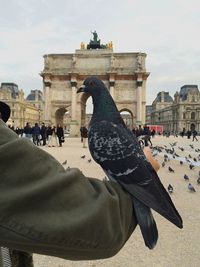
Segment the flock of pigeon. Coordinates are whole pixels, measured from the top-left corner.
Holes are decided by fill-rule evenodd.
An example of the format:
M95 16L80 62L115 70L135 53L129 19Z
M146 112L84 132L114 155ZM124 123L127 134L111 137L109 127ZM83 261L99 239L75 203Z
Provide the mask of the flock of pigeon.
M164 158L163 159L163 163L162 161L161 166L163 168L168 166L168 170L170 173L174 173L175 171L170 165L169 167L169 162L171 162L174 160L179 161L179 162L181 166L186 165L188 166L188 170L195 171L196 171L196 167L200 166L200 149L196 148L195 148L193 144L190 144L188 148L184 147L181 147L177 145L177 141L173 143L169 143L169 146L163 145L165 146L156 146L152 148L153 154L155 156L159 155ZM194 186L194 183L192 184L191 180L187 174L183 174L183 179L188 182L187 187L189 192L196 192L196 190ZM174 192L173 184L169 184L167 188L167 189L170 195ZM200 171L198 171L196 181L196 185L200 185Z

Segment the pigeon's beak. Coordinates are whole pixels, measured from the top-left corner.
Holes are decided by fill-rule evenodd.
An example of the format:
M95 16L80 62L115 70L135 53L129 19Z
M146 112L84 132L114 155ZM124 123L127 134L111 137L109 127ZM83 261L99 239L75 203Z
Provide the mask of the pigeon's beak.
M85 85L81 85L81 86L77 91L77 93L85 92L85 88L86 86Z

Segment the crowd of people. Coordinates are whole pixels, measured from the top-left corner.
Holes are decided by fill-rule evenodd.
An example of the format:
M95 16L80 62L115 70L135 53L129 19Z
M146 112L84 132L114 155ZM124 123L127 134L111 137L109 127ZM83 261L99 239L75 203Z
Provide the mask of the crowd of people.
M48 145L50 147L59 146L61 147L65 139L64 138L64 130L63 128L59 123L56 128L56 126L49 126L51 125L46 126L43 122L40 126L39 123L35 123L33 127L27 122L25 127L24 128L20 128L18 127L14 128L13 126L9 126L12 130L16 132L19 136L23 136L33 141L34 144L38 146L44 146Z

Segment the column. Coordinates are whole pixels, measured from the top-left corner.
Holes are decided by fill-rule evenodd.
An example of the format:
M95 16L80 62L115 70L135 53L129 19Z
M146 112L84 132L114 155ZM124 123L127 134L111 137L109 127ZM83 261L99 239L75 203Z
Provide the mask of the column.
M77 82L75 81L71 81L72 90L72 94L71 101L72 102L71 105L71 117L72 121L76 120L76 98L77 90L76 85L77 87Z
M114 90L115 80L110 80L109 82L110 90L110 94L112 97L114 101L115 99Z
M44 81L45 91L45 103L44 112L45 124L50 124L51 122L51 105L50 92L51 82Z
M143 81L140 79L138 79L137 82L137 89L136 93L137 103L137 107L136 122L138 124L142 124L142 85Z
M71 114L70 131L70 136L78 136L79 132L77 118L76 112L77 108L77 99L76 101L77 95L77 83L76 79L72 79L71 82L72 93L71 96Z

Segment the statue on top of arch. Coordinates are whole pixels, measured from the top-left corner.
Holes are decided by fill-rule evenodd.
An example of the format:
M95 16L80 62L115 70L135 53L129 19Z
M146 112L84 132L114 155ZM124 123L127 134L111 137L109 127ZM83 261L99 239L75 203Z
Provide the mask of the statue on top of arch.
M106 45L102 45L101 42L101 41L98 37L98 35L96 31L96 29L93 33L91 30L91 32L93 35L93 40L90 40L89 44L87 45L87 49L106 49L107 47Z

